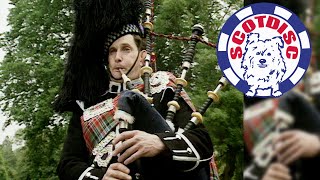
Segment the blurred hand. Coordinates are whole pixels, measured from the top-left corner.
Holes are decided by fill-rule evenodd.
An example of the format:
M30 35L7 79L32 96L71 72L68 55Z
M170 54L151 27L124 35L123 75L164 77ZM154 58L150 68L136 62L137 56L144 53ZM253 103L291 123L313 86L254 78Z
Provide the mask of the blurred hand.
M320 151L320 142L319 138L315 135L301 131L302 130L290 130L282 133L275 141L275 154L278 154L278 161L286 165L287 165L300 158L308 158L316 156Z
M135 130L131 131L127 131L122 133L114 139L112 143L115 145L116 144L121 141L123 142L118 145L117 145L113 153L113 157L120 153L121 154L119 158L118 157L118 162L125 163L123 164L127 165L142 157L153 157L161 153L165 148L165 146L158 136L141 131Z
M290 180L292 179L288 168L284 165L280 163L272 163L267 170L262 179L263 180Z
M129 168L124 165L120 163L114 163L110 165L107 171L103 177L102 180L130 180L132 179L130 175L129 176L130 171Z

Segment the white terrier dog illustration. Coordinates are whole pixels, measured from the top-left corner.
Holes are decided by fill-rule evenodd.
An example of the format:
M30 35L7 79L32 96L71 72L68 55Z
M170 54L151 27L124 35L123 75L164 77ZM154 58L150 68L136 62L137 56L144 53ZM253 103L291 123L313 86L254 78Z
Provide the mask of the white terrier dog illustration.
M282 82L282 79L286 71L286 68L283 56L282 57L281 49L283 49L283 42L282 37L278 36L270 39L260 40L258 33L251 33L246 36L248 37L246 42L245 51L242 59L241 66L245 71L243 76L245 81L247 82L250 88L246 94L248 96L252 96L256 95L258 89L263 91L271 88L272 96L277 97L283 94L279 89L279 83Z

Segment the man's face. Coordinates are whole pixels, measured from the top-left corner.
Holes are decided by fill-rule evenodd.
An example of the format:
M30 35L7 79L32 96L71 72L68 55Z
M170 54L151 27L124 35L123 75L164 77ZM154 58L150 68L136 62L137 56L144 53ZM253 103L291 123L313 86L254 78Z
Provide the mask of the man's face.
M135 79L139 77L140 77L140 68L142 67L146 53L146 51L142 50L144 51L139 52L138 48L135 43L133 35L128 34L128 35L123 36L118 39L110 46L109 51L108 61L109 63L109 69L113 77L117 79L121 78L121 74L120 69L125 73L127 73L134 64L133 70L132 68L131 72L127 75L131 79ZM135 61L138 57L138 59L135 65L134 66ZM117 81L122 82L122 79Z

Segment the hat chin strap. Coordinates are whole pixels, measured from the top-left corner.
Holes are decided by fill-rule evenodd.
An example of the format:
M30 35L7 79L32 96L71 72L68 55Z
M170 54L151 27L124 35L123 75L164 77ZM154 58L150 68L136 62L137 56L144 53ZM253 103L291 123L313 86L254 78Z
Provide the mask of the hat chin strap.
M126 74L127 77L128 75L132 70L136 64L139 56L140 52L139 52L134 63ZM115 78L110 71L110 68L109 71L111 73L109 73L113 79L117 80L121 80L122 78L123 77L118 78Z

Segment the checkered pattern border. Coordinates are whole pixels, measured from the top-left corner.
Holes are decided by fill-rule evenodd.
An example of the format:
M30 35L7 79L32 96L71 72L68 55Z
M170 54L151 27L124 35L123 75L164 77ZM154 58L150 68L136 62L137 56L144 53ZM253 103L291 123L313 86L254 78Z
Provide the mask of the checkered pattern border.
M141 34L141 31L137 25L133 24L128 24L124 26L123 26L121 30L116 32L111 32L111 33L107 35L107 37L105 41L105 54L109 53L108 52L109 47L113 44L112 43L122 36L126 35L127 34L137 34L137 35Z

